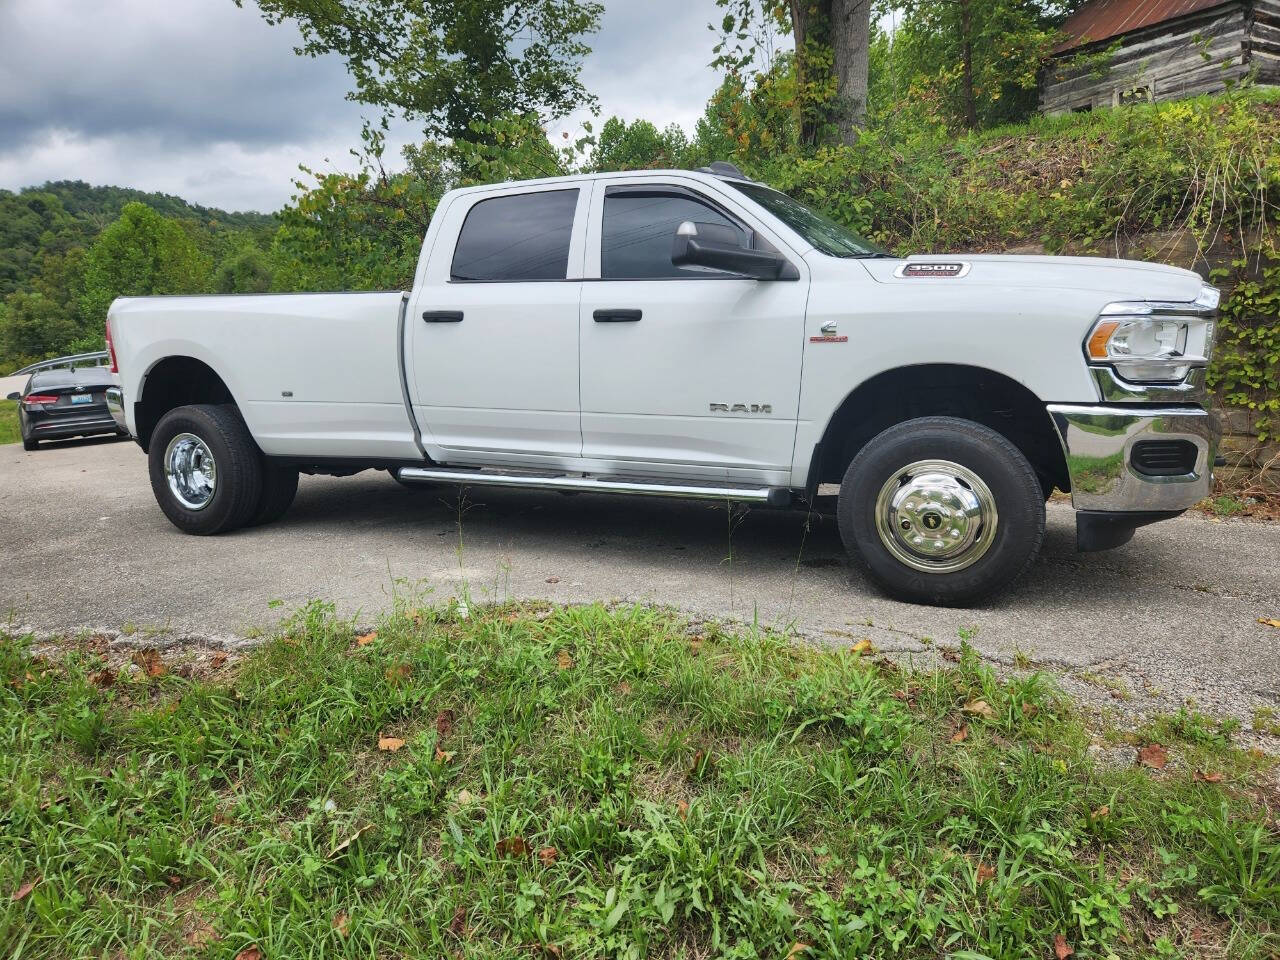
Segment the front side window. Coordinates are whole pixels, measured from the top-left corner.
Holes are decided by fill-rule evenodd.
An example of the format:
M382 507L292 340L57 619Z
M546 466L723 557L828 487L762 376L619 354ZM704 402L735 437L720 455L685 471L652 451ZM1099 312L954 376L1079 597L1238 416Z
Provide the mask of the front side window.
M677 267L670 261L677 228L685 221L703 222L727 225L737 231L744 246L749 246L747 232L713 207L683 192L670 189L611 188L605 193L601 246L601 277L607 279L647 279L681 277L726 276L721 272L699 267Z
M821 252L830 256L846 258L871 257L885 254L883 249L783 193L758 183L729 180L728 184L758 203Z
M567 276L569 250L578 195L577 188L495 197L479 201L468 211L457 242L451 268L451 279L461 281L564 280Z

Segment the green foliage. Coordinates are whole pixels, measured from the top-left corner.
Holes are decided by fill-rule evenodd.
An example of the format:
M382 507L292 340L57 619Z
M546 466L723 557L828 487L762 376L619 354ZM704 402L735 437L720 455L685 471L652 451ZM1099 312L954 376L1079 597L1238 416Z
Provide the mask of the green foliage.
M247 237L219 265L214 274L213 283L213 292L224 294L249 293L265 293L272 289L272 267L265 252Z
M109 955L124 943L138 960L182 952L230 958L254 945L267 958L406 956L727 957L1028 958L1050 956L1058 934L1082 957L1269 956L1278 948L1280 843L1265 803L1274 765L1214 741L1176 748L1164 773L1094 767L1086 727L1043 676L999 679L967 649L954 669L916 673L840 651L796 647L781 635L703 629L693 642L684 623L651 608L502 608L413 607L402 599L363 646L326 603L301 609L261 648L214 670L202 656L193 670L153 677L67 641L60 656L33 656L29 639L0 635L0 890L30 892L0 899L0 951L32 958ZM1221 785L1195 781L1194 768L1223 772Z
M598 171L610 171L652 169L687 169L697 164L693 148L683 130L674 122L659 132L655 125L646 120L637 120L629 124L615 116L609 118L602 127L591 157L591 168Z
M1272 234L1251 255L1236 259L1229 269L1216 270L1211 278L1216 282L1232 284L1231 294L1222 306L1218 328L1215 358L1208 382L1225 403L1255 411L1254 427L1259 440L1273 439L1280 431L1280 257Z
M17 443L21 438L20 426L18 420L18 402L0 397L0 444Z
M901 19L878 67L885 72L889 96L880 108L892 110L910 100L933 101L948 125L973 129L1024 120L1036 112L1039 73L1058 36L1057 27L1081 0L908 0L901 7Z
M268 23L293 22L300 28L304 43L298 52L312 57L333 54L343 57L355 86L350 98L421 123L426 140L467 139L472 135L472 124L487 118L533 113L544 121L565 116L575 109L595 103L581 82L581 60L590 50L580 38L597 30L603 7L592 0L472 0L463 4L452 0L255 0Z
M85 257L84 290L81 296L81 313L96 333L103 330L108 307L116 297L207 292L212 268L211 260L199 251L191 238L176 221L168 219L142 203L130 203L125 206L119 219L101 233Z

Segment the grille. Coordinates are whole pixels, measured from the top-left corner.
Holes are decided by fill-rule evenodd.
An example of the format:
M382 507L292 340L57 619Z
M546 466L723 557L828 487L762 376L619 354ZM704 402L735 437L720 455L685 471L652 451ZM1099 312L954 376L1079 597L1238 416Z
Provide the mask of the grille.
M1162 441L1140 441L1134 445L1131 455L1131 464L1134 470L1141 474L1149 476L1174 476L1192 473L1196 467L1197 447L1188 440L1164 440Z

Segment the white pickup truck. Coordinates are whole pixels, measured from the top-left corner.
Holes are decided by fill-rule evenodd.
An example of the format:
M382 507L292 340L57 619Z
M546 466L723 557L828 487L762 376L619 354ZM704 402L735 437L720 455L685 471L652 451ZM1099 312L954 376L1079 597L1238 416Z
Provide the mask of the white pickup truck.
M1191 272L1148 263L1090 258L966 255L895 258L789 197L719 163L700 170L596 174L459 189L443 196L425 237L412 291L387 293L160 297L116 300L108 313L108 342L122 388L111 397L114 414L148 454L151 483L162 511L184 532L208 535L277 519L293 500L299 472L343 475L378 467L405 483L452 483L743 501L778 507L814 499L819 484L839 484L838 519L843 541L887 591L904 599L941 604L969 604L1010 583L1032 563L1043 539L1046 500L1055 487L1072 494L1081 551L1124 544L1137 526L1178 514L1209 492L1218 434L1203 392L1219 293Z

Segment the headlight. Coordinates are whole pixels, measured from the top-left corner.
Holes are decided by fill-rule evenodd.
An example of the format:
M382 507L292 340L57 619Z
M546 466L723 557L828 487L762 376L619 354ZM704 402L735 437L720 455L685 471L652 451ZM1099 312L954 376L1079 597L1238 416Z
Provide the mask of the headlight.
M1142 301L1112 303L1103 309L1084 343L1085 355L1092 365L1111 365L1120 377L1130 381L1146 383L1166 383L1183 381L1193 368L1205 366L1211 354L1215 317L1219 296L1217 289L1205 285L1196 301L1189 303L1170 303Z

